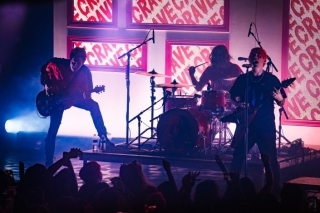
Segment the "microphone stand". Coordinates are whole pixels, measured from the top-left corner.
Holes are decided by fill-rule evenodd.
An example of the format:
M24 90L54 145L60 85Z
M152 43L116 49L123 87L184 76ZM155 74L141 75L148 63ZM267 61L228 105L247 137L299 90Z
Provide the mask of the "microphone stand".
M281 122L282 118L281 120L282 114L283 111L287 119L289 119L287 114L284 108L282 107L280 107L279 110L279 120L278 135L278 154L279 154L281 146L281 140L282 134L281 136L282 128ZM287 141L288 143L288 140Z
M270 72L270 66L272 66L276 71L277 73L278 71L278 70L274 64L273 63L270 57L268 55L267 58L268 60L267 67L266 71L269 72ZM263 49L262 45L261 47L261 42L259 41L258 40L254 34L254 33L251 32L251 30L250 30L250 34L248 35L252 35L256 41L259 46L259 47Z
M246 81L245 98L245 135L244 142L245 146L244 153L245 160L244 163L245 173L245 177L247 177L247 172L248 168L247 161L248 143L249 127L248 120L249 122L249 109L248 105L249 101L248 99L249 95L249 68L253 65L249 64L246 64L248 65L242 66L246 67Z
M137 46L131 49L127 52L118 57L118 59L120 59L125 56L127 56L126 74L126 94L127 92L126 99L126 146L130 145L129 144L129 114L130 96L130 66L131 52L132 52L136 49L147 43L149 41L154 39L152 38L148 38L150 39L146 40Z

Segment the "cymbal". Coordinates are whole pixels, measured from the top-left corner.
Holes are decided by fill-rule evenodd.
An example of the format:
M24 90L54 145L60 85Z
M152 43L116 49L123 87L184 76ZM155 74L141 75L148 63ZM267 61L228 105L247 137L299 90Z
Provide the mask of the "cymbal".
M172 80L174 81L168 84L156 84L155 87L166 88L175 88L190 87L194 87L194 85L184 84L179 84L176 80Z
M133 72L136 74L148 76L153 77L165 77L167 78L172 77L167 75L157 73L155 70L153 70L149 72L141 71Z
M155 87L164 88L175 88L190 87L194 87L194 85L182 84L175 84L177 85L171 84L156 84Z
M231 81L235 81L237 77L229 77L231 78L226 78L222 80Z

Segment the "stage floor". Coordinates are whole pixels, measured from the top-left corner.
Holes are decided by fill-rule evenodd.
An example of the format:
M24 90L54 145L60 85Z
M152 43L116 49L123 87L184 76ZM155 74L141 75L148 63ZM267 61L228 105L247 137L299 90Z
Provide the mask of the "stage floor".
M171 162L172 167L172 171L178 185L180 187L182 177L190 171L201 171L199 178L200 180L211 179L217 181L223 192L226 185L223 179L223 175L216 163L213 156L174 156L153 151L142 149L143 150L121 148L117 148L111 151L105 152L94 152L90 150L91 144L90 139L81 139L62 137L57 142L57 147L55 156L57 161L61 156L63 151L68 151L73 147L77 147L83 150L83 156L78 159L73 159L72 161L77 178L79 187L83 183L78 175L81 168L85 162L93 160L98 161L102 168L103 178L105 182L110 183L110 178L118 176L121 163L129 163L135 160L142 164L143 170L150 182L156 185L168 179L162 165L162 160L165 159ZM285 182L295 178L304 176L311 177L320 177L320 172L317 166L320 162L320 155L318 151L311 151L308 153L304 153L304 155L290 156L288 154L280 152L278 159L280 163L281 171L281 181ZM5 169L12 170L16 180L19 180L19 161L25 162L25 169L36 163L44 163L45 159L43 146L35 149L32 145L25 147L10 148L6 147L0 150L0 168ZM261 161L252 157L248 162L248 177L252 178L258 190L264 185L264 174ZM222 158L228 169L232 158L232 154L223 154ZM22 145L26 140L20 141L19 139L16 143ZM121 144L116 142L117 145Z

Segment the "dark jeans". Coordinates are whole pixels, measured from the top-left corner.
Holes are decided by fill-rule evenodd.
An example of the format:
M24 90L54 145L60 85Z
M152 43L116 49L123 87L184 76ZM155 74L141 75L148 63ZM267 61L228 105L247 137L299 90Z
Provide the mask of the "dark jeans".
M280 182L280 168L279 164L277 160L276 139L276 131L274 127L273 129L274 123L271 127L266 124L264 127L260 127L254 126L249 128L248 143L248 150L250 150L254 145L256 143L258 147L261 154L265 154L269 156L274 179L274 186L278 186ZM230 171L241 173L242 167L246 156L244 150L245 148L244 137L235 148L234 151Z
M46 139L45 140L45 149L46 159L50 161L52 161L55 150L55 142L57 133L60 126L64 110L56 110L50 117L50 124ZM98 103L91 99L87 99L89 100L83 100L79 101L75 104L73 106L89 111L91 114L92 119L99 136L103 135L107 136L107 131L102 117Z

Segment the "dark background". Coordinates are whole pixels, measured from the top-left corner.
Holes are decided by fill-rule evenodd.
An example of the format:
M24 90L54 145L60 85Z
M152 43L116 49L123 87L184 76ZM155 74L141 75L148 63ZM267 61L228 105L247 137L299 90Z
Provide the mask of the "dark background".
M5 144L8 135L5 130L5 121L31 111L35 111L35 98L37 93L43 89L40 83L40 68L42 64L46 62L49 58L53 57L53 1L2 1L0 4L0 80L0 137L1 142L0 146ZM18 31L12 32L8 29L8 22L12 19L16 18L17 14L8 12L10 7L15 7L17 4L24 4L25 12L23 23Z

